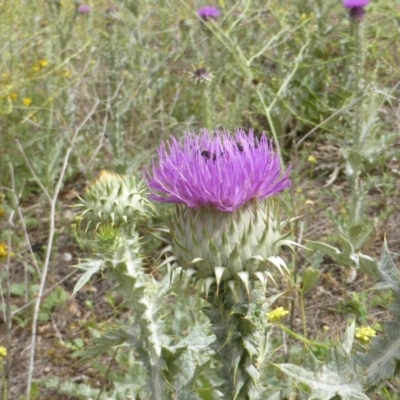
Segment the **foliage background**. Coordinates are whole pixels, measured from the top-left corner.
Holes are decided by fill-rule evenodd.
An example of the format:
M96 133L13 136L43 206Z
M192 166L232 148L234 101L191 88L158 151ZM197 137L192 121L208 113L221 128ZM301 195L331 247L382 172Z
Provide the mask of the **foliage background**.
M70 354L85 347L88 340L118 320L127 321L131 316L108 281L97 279L74 298L69 297L78 276L72 266L92 253L92 248L80 232L75 221L77 195L83 195L85 187L103 168L140 177L144 166L149 166L156 147L170 136L205 128L252 128L257 132L265 131L277 138L286 165L292 164L293 190L284 197L290 216L303 216L295 234L297 240L326 238L335 242L337 233L348 233L355 217L349 205L352 191L346 168L354 141L355 105L360 97L359 74L365 96L362 111L364 125L370 131L363 151L360 174L364 196L361 216L371 222L358 246L365 254L376 255L385 235L394 260L398 262L398 234L399 118L398 99L400 6L388 0L372 1L362 30L364 46L360 65L346 12L339 1L289 0L283 1L218 1L223 16L217 21L204 24L196 17L196 9L205 4L193 1L159 0L91 1L91 14L77 14L78 3L71 0L4 1L0 2L1 21L0 100L0 185L4 196L0 224L0 241L8 246L11 258L1 260L2 307L0 345L7 344L9 351L7 374L12 398L23 398L28 370L33 368L34 378L52 375L101 386L110 354L92 364L77 365ZM320 254L313 256L300 252L291 266L301 272L308 266L319 270L318 282L306 299L305 314L294 308L289 319L293 329L307 328L308 336L328 339L344 328L349 314L372 325L385 314L388 300L368 293L369 281L361 274L352 280L351 273ZM167 301L178 305L171 317L171 332L182 335L192 322L204 318L193 311L198 305L191 295L178 289ZM155 266L161 245L150 240L146 245L149 272L164 275ZM29 361L31 323L37 317L39 336L34 364ZM55 392L35 386L32 393L42 399L53 398ZM34 309L33 304L38 293L45 294L39 311ZM390 398L390 390L383 388L378 395ZM289 291L283 302L289 305L293 296ZM109 387L118 378L105 380ZM280 290L288 290L282 282Z

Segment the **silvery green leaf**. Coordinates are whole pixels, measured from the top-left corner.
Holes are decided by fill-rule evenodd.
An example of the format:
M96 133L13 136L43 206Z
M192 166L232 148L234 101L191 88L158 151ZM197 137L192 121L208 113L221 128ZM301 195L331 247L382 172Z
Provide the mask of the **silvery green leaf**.
M335 261L344 266L353 266L354 262L351 258L349 254L342 253L338 248L332 246L322 242L309 241L307 244L308 247L314 250L318 250L327 255Z
M360 168L362 162L362 158L361 154L357 151L352 150L350 151L345 151L344 154L345 157L347 162L346 165L346 174L350 177L354 177L357 172Z
M110 329L103 334L99 337L92 338L89 345L85 349L77 351L73 355L88 359L88 357L92 359L100 355L105 353L112 348L119 346L127 342L130 336L125 327Z
M188 336L186 337L177 344L175 346L171 346L170 349L177 349L183 347L187 348L189 350L193 351L197 353L205 351L209 349L209 345L215 340L215 336L210 333L210 324L206 322L206 324L194 326Z
M88 260L88 262L80 264L75 266L77 268L83 269L85 271L81 277L79 279L75 285L72 296L73 295L75 295L90 279L94 274L100 271L103 264L103 260Z
M378 384L383 380L391 378L395 375L396 366L400 359L400 338L399 334L400 330L400 322L396 321L390 321L383 324L385 336L376 338L373 340L372 345L368 354L357 354L355 361L362 367L364 367L365 374L364 378L366 386L373 386Z
M391 289L395 292L400 292L400 272L393 260L388 249L386 240L383 245L383 248L380 262L378 264L378 270L380 277L381 281L373 289Z
M304 269L302 276L302 286L301 290L303 294L303 295L307 293L312 289L313 289L316 284L318 281L320 274L320 272L312 267L309 267Z
M367 243L371 236L375 230L374 226L371 222L367 220L363 220L362 222L351 226L348 233L350 242L354 245L354 247L358 249L362 248L365 243Z
M376 275L376 261L370 257L363 254L355 251L353 245L344 236L339 236L336 238L339 243L341 250L335 247L328 244L322 242L310 241L307 242L307 246L312 249L321 251L324 254L328 256L333 260L343 266L356 267L361 268L363 271L372 275Z
M341 347L336 347L329 350L328 362L324 364L317 360L315 356L311 353L308 354L303 367L298 366L291 364L281 364L276 366L295 380L308 386L311 391L311 395L309 399L319 400L323 399L328 400L338 396L343 400L370 400L363 392L363 387L359 380L350 358L345 353Z
M344 338L342 343L342 347L346 354L349 355L351 351L354 340L355 330L355 320L353 320L347 327Z
M101 394L100 389L92 389L89 385L85 384L78 384L72 381L67 380L62 381L61 379L54 377L49 378L47 377L45 378L39 379L39 384L44 387L51 389L56 390L58 394L66 394L74 397L78 399L86 400L91 398L95 399L104 400L110 399L107 393Z
M175 399L178 400L201 400L201 398L199 397L186 387L180 387L176 392Z

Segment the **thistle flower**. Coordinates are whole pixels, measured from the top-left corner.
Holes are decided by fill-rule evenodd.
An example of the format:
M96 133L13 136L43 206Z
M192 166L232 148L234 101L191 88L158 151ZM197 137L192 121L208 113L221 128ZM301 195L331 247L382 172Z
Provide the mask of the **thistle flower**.
M116 6L110 5L105 11L105 18L111 21L118 21L122 18L121 17L117 8Z
M78 7L78 13L81 14L89 14L91 13L91 9L90 5L86 4L83 4Z
M279 232L279 224L275 218L273 205L269 198L291 185L288 173L282 174L279 158L273 153L271 144L264 134L258 140L252 131L247 134L242 130L237 130L233 136L228 132L216 132L214 136L205 130L200 136L186 134L182 143L173 137L168 147L163 143L158 151L159 157L158 167L153 162L153 174L147 178L152 193L150 199L157 201L178 204L171 226L171 232L174 243L174 253L180 265L188 271L188 275L207 279L208 285L215 281L218 285L222 281L230 279L239 279L247 285L250 277L254 275L264 284L268 274L266 267L268 260L280 269L285 264L276 255L282 238Z
M194 70L191 75L191 79L197 84L203 84L208 83L212 81L213 77L212 73L208 71L205 67L199 67Z
M365 14L365 12L364 7L370 4L370 0L343 0L343 6L348 9L349 9L349 13L350 19L357 22L358 21L362 20Z
M197 15L204 20L213 19L215 20L216 19L220 16L220 11L217 7L211 6L205 6L197 10Z

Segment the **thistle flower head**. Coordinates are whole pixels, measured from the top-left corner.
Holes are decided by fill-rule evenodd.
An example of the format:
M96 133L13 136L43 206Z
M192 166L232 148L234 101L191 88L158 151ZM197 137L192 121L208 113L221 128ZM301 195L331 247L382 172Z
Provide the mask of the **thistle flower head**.
M233 136L228 132L217 132L213 135L205 130L201 136L186 134L182 142L173 137L169 145L162 144L158 151L159 155L159 166L153 165L153 174L149 180L149 186L152 191L151 199L156 201L183 204L191 208L209 207L226 212L232 212L240 208L252 199L262 200L278 193L291 185L288 173L282 174L279 158L273 152L271 144L264 134L258 139L251 130L248 134L242 130L237 130Z
M258 139L251 130L248 134L242 130L237 130L232 136L228 131L211 133L205 130L200 136L186 134L181 142L173 137L168 145L162 144L158 151L159 155L159 162L153 164L153 174L147 174L148 184L152 192L151 199L162 202L174 203L178 205L170 224L170 229L174 247L174 255L179 265L187 271L187 278L193 276L205 280L206 292L214 281L218 286L223 281L240 281L248 288L250 279L254 276L265 286L267 278L272 276L268 270L271 263L282 272L286 265L277 255L280 246L283 242L275 208L268 198L280 192L291 184L288 173L282 174L279 158L273 153L271 144L264 134Z
M343 0L343 5L345 8L349 8L364 7L370 4L370 0Z
M194 69L191 75L191 79L197 84L204 84L208 83L212 81L213 77L212 73L208 71L205 67L201 67Z
M78 7L78 13L81 14L90 14L91 10L91 9L90 5L86 4L83 4Z
M205 20L212 19L217 19L220 15L220 11L217 7L213 6L204 6L197 10L197 15L201 18Z
M365 16L365 12L364 7L370 4L370 0L343 0L343 6L348 9L349 9L349 16L352 21L357 22L361 21L364 17Z

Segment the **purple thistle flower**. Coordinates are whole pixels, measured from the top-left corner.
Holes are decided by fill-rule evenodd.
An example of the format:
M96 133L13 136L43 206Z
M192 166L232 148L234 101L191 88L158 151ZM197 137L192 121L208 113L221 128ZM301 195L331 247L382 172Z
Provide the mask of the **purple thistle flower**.
M211 6L205 6L197 10L197 13L199 17L205 20L210 19L217 19L220 15L220 11L217 7Z
M91 11L91 9L90 5L86 4L85 4L78 6L78 13L81 14L89 14Z
M343 5L344 7L349 9L349 13L350 19L356 22L361 21L364 17L365 16L365 12L364 7L370 4L370 0L343 0Z
M235 135L225 132L217 131L214 136L205 130L200 136L186 134L182 143L173 136L168 147L163 143L158 150L159 158L158 166L153 162L153 175L148 177L148 184L152 192L150 198L155 201L184 204L190 208L210 207L225 212L232 212L240 208L252 199L262 200L278 193L290 186L289 171L282 175L279 158L273 152L271 143L264 134L257 140L252 130L247 134L242 130L236 130Z
M370 2L370 0L343 0L343 6L350 9L353 8L358 8L367 6Z

